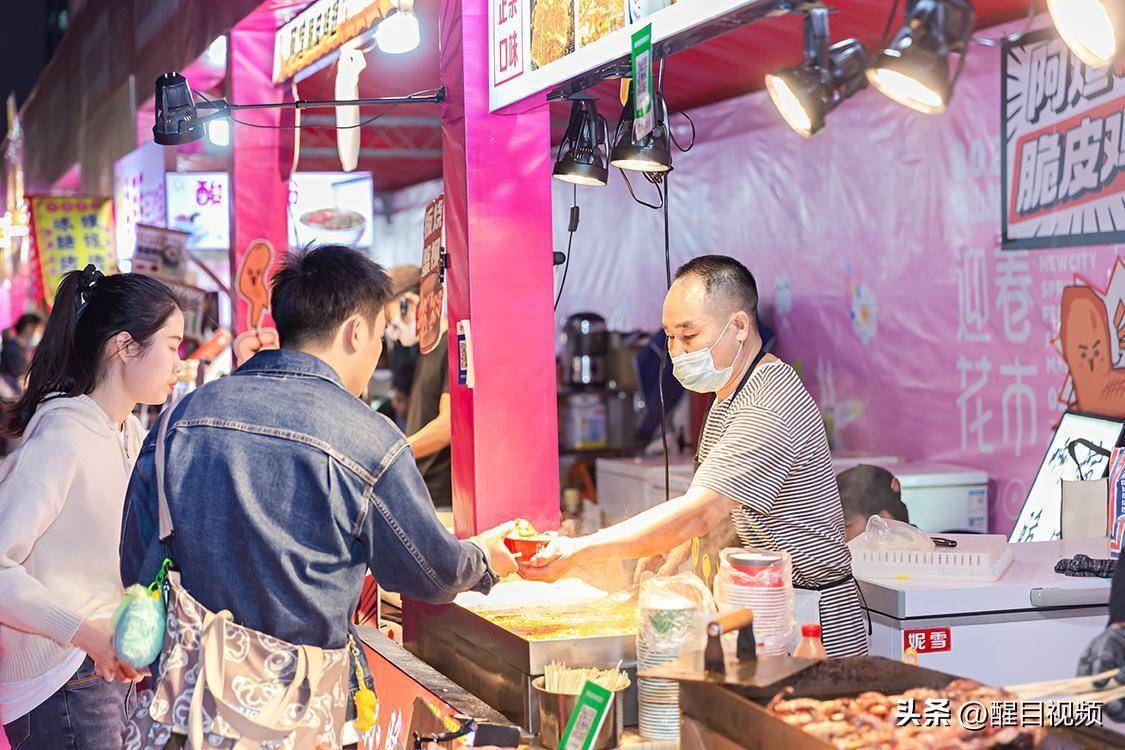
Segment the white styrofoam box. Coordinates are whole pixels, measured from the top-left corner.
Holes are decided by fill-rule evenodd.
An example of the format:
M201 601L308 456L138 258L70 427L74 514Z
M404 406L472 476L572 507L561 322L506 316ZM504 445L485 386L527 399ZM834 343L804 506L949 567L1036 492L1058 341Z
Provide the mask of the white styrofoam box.
M947 535L958 543L956 548L938 547L931 551L905 550L867 550L859 547L861 536L850 543L853 574L860 578L901 578L994 581L1002 576L1012 562L1013 552L1004 535Z

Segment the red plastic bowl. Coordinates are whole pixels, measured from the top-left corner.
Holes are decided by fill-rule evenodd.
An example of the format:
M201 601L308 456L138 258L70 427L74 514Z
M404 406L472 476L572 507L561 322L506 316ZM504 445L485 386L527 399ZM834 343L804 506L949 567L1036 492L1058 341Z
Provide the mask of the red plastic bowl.
M532 537L519 537L507 536L504 540L505 545L517 559L527 562L549 543L550 537L543 535L539 535Z

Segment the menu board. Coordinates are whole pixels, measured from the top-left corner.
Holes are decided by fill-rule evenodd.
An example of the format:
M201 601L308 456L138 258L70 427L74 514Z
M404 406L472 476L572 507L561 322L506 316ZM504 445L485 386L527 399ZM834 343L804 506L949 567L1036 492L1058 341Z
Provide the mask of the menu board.
M305 172L294 174L290 182L289 195L289 242L292 249L309 245L334 244L368 249L373 243L373 181L371 175L340 172Z
M427 206L424 216L420 296L417 314L417 328L421 354L427 354L437 348L440 341L444 301L442 256L444 218L444 196L439 196Z
M134 227L135 239L135 249L132 260L132 271L160 276L183 281L186 275L188 264L186 248L189 237L187 233L165 228L139 224Z
M170 173L166 175L167 217L167 227L188 233L187 247L191 249L204 249L225 250L230 248L230 195L228 174L224 172L203 173Z
M1105 477L1110 459L1081 445L1076 447L1075 453L1081 466L1069 455L1069 446L1074 440L1082 438L1108 450L1118 444L1125 426L1121 421L1073 412L1068 412L1063 415L1011 534L1010 542L1025 542L1048 541L1061 538L1061 482Z
M777 6L770 0L489 0L490 107L493 111L629 56L631 35L645 20L653 23L651 42L655 45L688 34L694 42L729 31L733 26L763 17Z
M1019 42L1003 44L1001 79L1002 240L1004 248L1037 248L1125 242L1125 66L1096 68L1083 64L1051 28L1020 36Z
M113 201L109 198L76 196L64 197L28 197L31 213L31 235L33 239L43 296L48 307L53 305L55 292L64 274L70 271L83 269L88 264L93 264L105 273L117 272L117 258L114 245Z

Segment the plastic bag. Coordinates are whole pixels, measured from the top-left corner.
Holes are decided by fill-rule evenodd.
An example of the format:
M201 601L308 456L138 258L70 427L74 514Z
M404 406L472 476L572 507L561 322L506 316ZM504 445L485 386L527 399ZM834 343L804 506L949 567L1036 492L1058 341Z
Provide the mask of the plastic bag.
M869 517L865 532L851 541L848 547L864 550L902 550L931 551L935 549L935 545L930 536L913 525L877 515Z
M113 644L118 658L121 662L139 670L146 668L156 660L163 645L166 617L165 606L159 590L151 591L136 583L127 589L111 621L114 628Z
M638 642L655 651L678 651L697 636L697 614L705 612L709 621L717 612L714 600L704 584L692 573L682 573L672 577L651 577L643 581L640 588L638 619Z

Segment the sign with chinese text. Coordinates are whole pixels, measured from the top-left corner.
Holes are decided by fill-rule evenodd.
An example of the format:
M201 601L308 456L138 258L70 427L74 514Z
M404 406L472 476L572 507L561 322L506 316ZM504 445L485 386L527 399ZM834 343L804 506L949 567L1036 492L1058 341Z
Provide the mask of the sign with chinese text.
M170 173L166 174L167 226L189 234L187 247L191 249L202 249L227 250L230 245L230 195L228 174L224 172L207 173Z
M421 268L420 298L417 313L417 329L421 354L427 354L437 348L442 331L442 323L444 300L442 251L443 247L444 205L444 195L433 200L425 209L423 232L423 252Z
M908 629L903 631L903 648L905 652L911 649L918 654L945 652L951 651L951 630L948 626L939 628L917 629Z
M281 83L340 48L344 43L365 31L389 12L392 6L388 0L317 0L275 33L273 76L273 83Z
M217 327L217 293L208 291L170 279L163 279L178 297L185 322L185 338L203 341L207 332Z
M132 271L165 277L182 281L185 277L188 265L186 246L189 237L187 233L165 228L138 224L135 228L135 249L132 261Z
M1003 232L1004 248L1034 248L1116 243L1125 241L1125 115L1125 78L1120 67L1092 68L1082 63L1059 38L1053 29L1045 29L1004 45L1001 67Z
M116 246L119 259L130 259L134 252L137 225L163 226L167 220L164 147L148 142L114 162L114 208L116 228Z
M491 40L494 47L491 55L493 67L492 80L497 84L505 83L523 74L525 69L523 52L527 35L528 15L528 6L520 0L491 0L493 7L493 23Z
M494 111L616 61L630 59L632 33L646 20L652 20L652 47L685 34L695 43L728 30L733 26L763 17L777 5L769 0L586 0L489 0L490 109Z
M31 230L44 299L49 307L53 305L55 292L64 274L73 270L80 270L92 263L105 273L117 272L117 259L114 243L113 201L103 197L50 197L29 197L31 216Z

